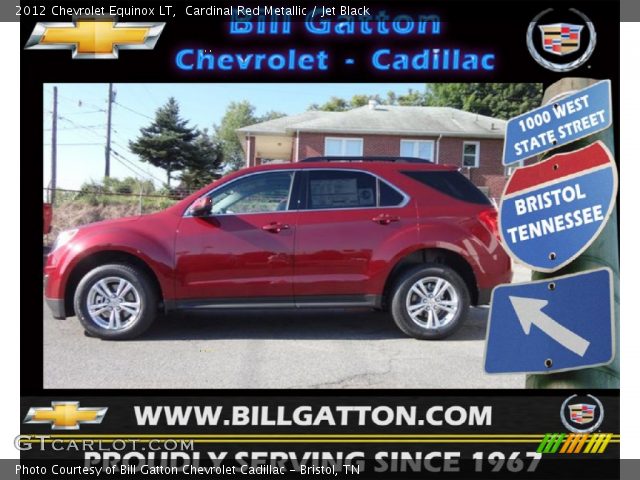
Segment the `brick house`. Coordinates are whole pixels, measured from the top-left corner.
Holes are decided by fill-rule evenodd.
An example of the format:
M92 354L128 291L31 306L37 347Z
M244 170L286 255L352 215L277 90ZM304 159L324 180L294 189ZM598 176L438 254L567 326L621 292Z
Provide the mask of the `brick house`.
M406 156L423 158L437 163L461 166L461 171L492 198L500 197L506 178L501 160L506 121L446 107L391 106L380 105L372 101L369 105L343 112L310 111L248 126L236 130L246 154L247 167L269 162L295 162L309 157L322 155L363 156Z

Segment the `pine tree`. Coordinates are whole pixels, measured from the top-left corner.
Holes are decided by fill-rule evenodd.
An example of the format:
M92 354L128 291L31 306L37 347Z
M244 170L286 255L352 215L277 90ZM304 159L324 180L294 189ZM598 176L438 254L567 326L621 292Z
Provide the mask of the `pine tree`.
M178 188L182 191L189 193L208 184L221 177L220 167L223 160L223 151L222 144L213 140L206 129L203 131L199 131L193 144L196 154L192 160L181 173L180 178L181 183Z
M141 160L149 163L166 171L167 186L170 186L173 172L180 171L197 162L197 147L193 144L198 136L196 129L187 125L188 121L181 118L178 103L172 96L166 104L156 111L154 121L147 127L141 128L139 137L134 141L129 141L129 147L131 151L139 156Z

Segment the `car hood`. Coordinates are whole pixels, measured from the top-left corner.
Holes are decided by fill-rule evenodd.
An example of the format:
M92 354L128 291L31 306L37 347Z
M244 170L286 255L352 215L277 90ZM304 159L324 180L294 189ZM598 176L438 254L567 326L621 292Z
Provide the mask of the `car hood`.
M140 215L136 216L124 217L119 218L103 220L87 224L78 227L76 227L80 229L91 228L95 228L115 226L125 226L128 224L132 224L137 221L148 215Z

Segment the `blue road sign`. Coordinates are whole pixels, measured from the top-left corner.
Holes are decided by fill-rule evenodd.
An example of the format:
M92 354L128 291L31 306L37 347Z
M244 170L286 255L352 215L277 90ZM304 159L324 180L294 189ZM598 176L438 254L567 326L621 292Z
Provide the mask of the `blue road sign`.
M549 104L513 118L507 122L503 158L503 164L508 165L518 162L580 139L609 127L612 121L611 106L611 84L609 80L605 80L565 97L560 98Z
M586 368L610 363L614 356L614 322L613 277L610 269L605 268L528 283L501 285L494 290L491 303L485 353L485 370L489 373L510 373L514 372L545 373Z
M499 224L502 239L506 250L515 260L535 270L546 272L556 271L571 262L595 240L604 227L614 205L617 188L617 171L612 155L604 144L599 141L574 152L555 155L540 163L517 169L507 183L500 207Z

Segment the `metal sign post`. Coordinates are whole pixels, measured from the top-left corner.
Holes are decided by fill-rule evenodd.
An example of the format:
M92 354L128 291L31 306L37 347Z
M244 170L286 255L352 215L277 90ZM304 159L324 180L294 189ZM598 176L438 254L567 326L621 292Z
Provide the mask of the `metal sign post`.
M620 328L619 319L619 240L617 206L614 206L611 215L599 235L583 253L570 264L555 274L566 274L607 267L613 272L615 344L619 345ZM607 365L592 368L542 375L527 375L526 388L620 388L620 374L619 349L616 349L612 362ZM543 103L548 103L564 93L579 90L594 84L594 80L579 78L565 78L552 85L545 91ZM602 141L615 157L613 126L573 144L572 149L584 147L595 141ZM551 278L554 274L534 271L532 276L533 280Z

